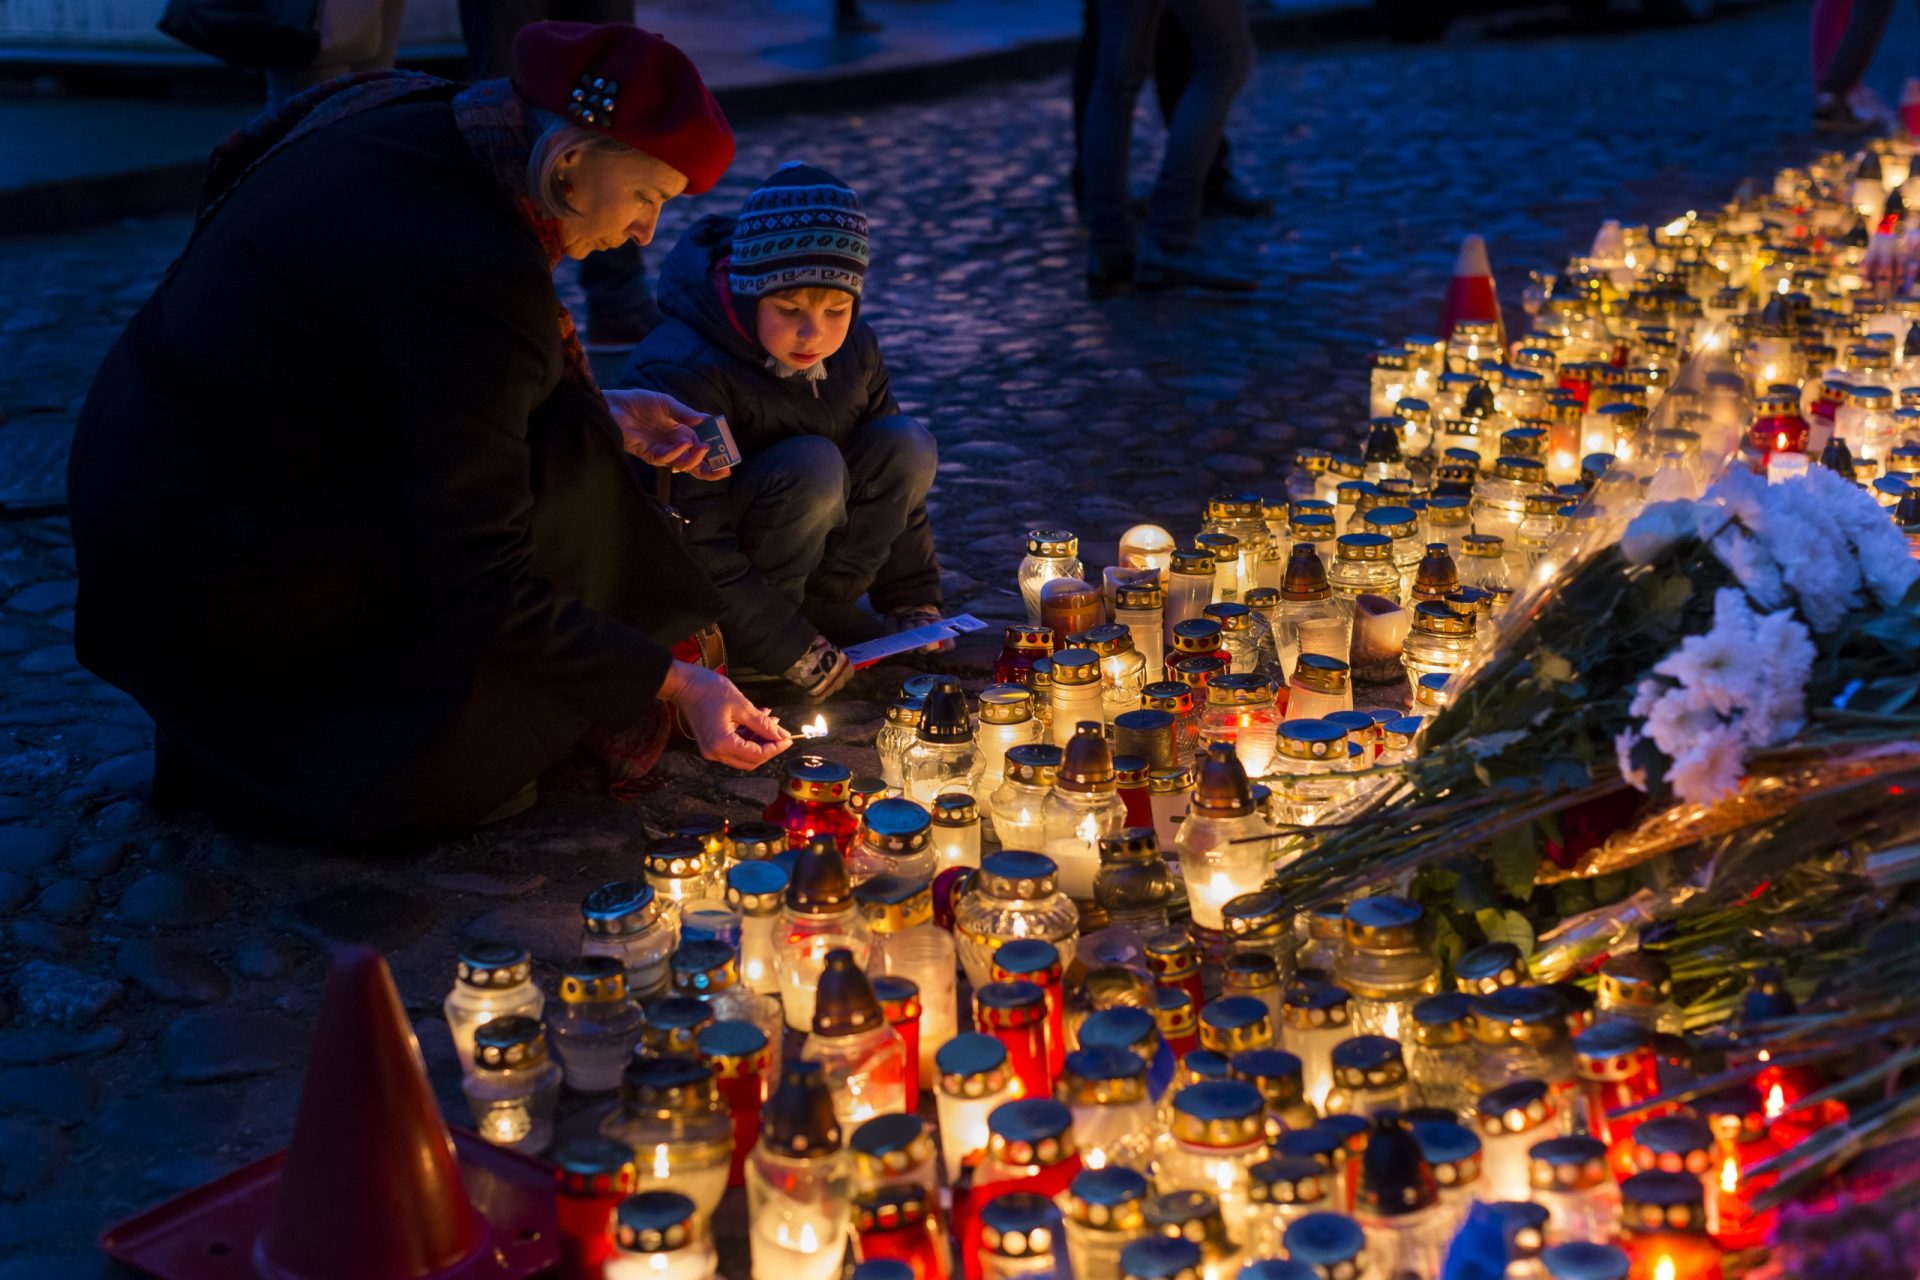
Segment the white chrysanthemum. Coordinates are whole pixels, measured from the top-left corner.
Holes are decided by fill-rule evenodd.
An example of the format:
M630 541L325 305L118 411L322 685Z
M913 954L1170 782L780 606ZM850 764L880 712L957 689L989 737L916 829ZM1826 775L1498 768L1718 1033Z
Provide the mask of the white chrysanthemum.
M1633 753L1644 739L1639 733L1630 728L1616 734L1615 743L1618 766L1624 780L1635 789L1645 792L1649 790L1649 778L1646 770L1635 765L1632 759Z
M1746 755L1746 745L1736 733L1726 730L1701 734L1688 750L1675 757L1666 777L1677 797L1692 804L1709 805L1733 793L1739 786Z
M1682 538L1695 535L1699 519L1698 508L1702 505L1690 500L1648 503L1628 525L1620 540L1621 551L1632 565L1645 565L1651 563Z

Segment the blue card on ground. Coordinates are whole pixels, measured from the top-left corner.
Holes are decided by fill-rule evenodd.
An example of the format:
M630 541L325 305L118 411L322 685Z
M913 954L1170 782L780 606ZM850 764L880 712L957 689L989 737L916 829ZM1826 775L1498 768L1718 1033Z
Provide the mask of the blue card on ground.
M967 613L896 634L846 647L844 652L855 668L865 667L891 657L986 628L986 623Z

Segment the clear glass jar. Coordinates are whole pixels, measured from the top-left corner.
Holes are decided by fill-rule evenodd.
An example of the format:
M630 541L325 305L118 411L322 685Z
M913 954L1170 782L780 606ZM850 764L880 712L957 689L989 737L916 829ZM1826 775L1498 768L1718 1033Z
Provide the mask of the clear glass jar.
M855 886L878 874L896 874L912 879L930 880L940 869L932 838L931 814L920 804L909 799L890 798L873 801L862 816L860 831L844 860L848 875Z
M905 797L929 808L937 796L950 790L976 794L984 772L985 757L977 745L966 697L955 680L942 679L929 695L912 744L906 750L903 763Z
M1473 1081L1473 1054L1468 1027L1469 998L1457 992L1425 996L1413 1004L1410 1021L1412 1042L1406 1053L1408 1073L1424 1105L1460 1115L1470 1115L1480 1090Z
M871 953L871 935L858 907L844 862L831 839L814 839L800 853L793 866L780 917L775 958L783 1009L789 1029L804 1033L812 1029L816 987L832 951L845 948L852 952L858 965L864 967Z
M727 870L739 862L770 859L788 848L787 831L775 824L763 821L731 822L727 833L724 866Z
M953 867L978 867L982 846L982 820L979 805L971 794L954 791L937 796L932 805L932 839L938 868L944 870Z
M1230 672L1250 675L1258 669L1260 658L1257 634L1254 629L1255 617L1250 607L1242 601L1211 603L1203 615L1220 625L1219 650L1227 656Z
M1317 498L1319 482L1327 476L1332 458L1325 448L1301 448L1294 451L1291 468L1285 478L1285 493L1289 503Z
M1263 778L1273 771L1276 729L1279 721L1271 685L1261 676L1249 673L1218 676L1207 688L1207 708L1200 722L1201 743L1205 746L1223 745L1234 751L1249 778Z
M1003 848L1040 851L1045 845L1044 803L1053 789L1064 753L1059 746L1036 742L1009 748L1004 767L1005 780L993 793L996 837Z
M538 1020L520 1015L492 1019L476 1030L474 1067L463 1075L463 1087L478 1135L492 1144L535 1156L543 1152L552 1141L554 1114L562 1078L562 1070L549 1059L544 1029Z
M477 942L462 946L458 959L454 985L442 1007L464 1073L472 1069L474 1037L479 1027L496 1017L517 1016L539 1020L544 1006L544 996L531 977L531 960L528 950L512 943Z
M1446 601L1424 600L1416 604L1402 653L1411 691L1417 689L1422 676L1438 673L1449 678L1465 668L1475 646L1476 617L1473 613L1456 611Z
M640 1041L645 1020L642 1010L628 995L624 967L611 956L587 956L570 963L560 980L560 1003L548 1025L552 1051L561 1061L567 1087L582 1094L608 1093L620 1086L622 1072Z
M741 914L740 977L750 991L767 996L778 996L780 989L777 960L780 917L789 880L786 868L768 859L733 864L726 873L726 902Z
M1513 544L1525 515L1525 501L1528 495L1547 490L1546 467L1538 459L1500 456L1496 461L1492 475L1484 478L1476 485L1473 507L1473 524L1476 532L1499 537L1508 545Z
M1043 1277L1070 1280L1056 1250L1056 1241L1064 1232L1059 1211L1048 1197L1029 1192L1015 1191L999 1194L981 1207L982 1247L978 1260L981 1280L1038 1280Z
M1887 451L1898 441L1892 412L1896 406L1892 392L1883 386L1862 384L1857 381L1847 389L1835 419L1833 436L1847 440L1853 446L1856 457L1885 459Z
M1398 1038L1408 1029L1415 1001L1438 991L1440 968L1424 942L1425 909L1411 899L1390 895L1378 895L1351 902L1346 912L1346 944L1334 966L1334 981L1353 996L1352 1021L1357 1033Z
M1274 853L1271 827L1254 808L1248 776L1233 751L1225 746L1213 746L1201 764L1199 781L1176 844L1194 925L1217 934L1224 932L1223 910L1227 901L1260 888L1271 868Z
M1360 1163L1355 1219L1366 1233L1369 1249L1382 1276L1439 1276L1454 1229L1453 1213L1441 1204L1435 1182L1413 1133L1397 1115L1376 1115Z
M1149 524L1131 526L1120 538L1117 544L1117 564L1121 569L1137 572L1151 572L1157 581L1167 573L1176 544L1171 534L1160 526Z
M1473 1058L1475 1079L1483 1090L1523 1079L1538 1079L1563 1092L1571 1091L1574 1080L1573 1050L1567 1029L1565 1000L1553 988L1528 986L1501 989L1472 997L1469 1028L1474 1041Z
M1158 672L1163 669L1166 640L1166 591L1156 582L1149 584L1131 584L1120 587L1117 592L1114 613L1115 624L1127 628L1135 650L1142 658L1144 681L1146 672Z
M1081 579L1084 574L1084 567L1079 557L1078 539L1074 533L1062 530L1033 530L1027 536L1027 552L1018 569L1017 580L1031 625L1042 622L1041 591L1046 582L1057 579Z
M1238 568L1235 599L1258 584L1259 566L1270 537L1261 498L1255 494L1226 494L1212 496L1207 501L1201 532L1227 535L1236 539Z
M1402 1112L1412 1106L1417 1093L1408 1076L1399 1041L1382 1035L1355 1035L1335 1045L1330 1056L1335 1081L1322 1108L1323 1114L1367 1117L1384 1108Z
M734 1128L730 1113L721 1105L712 1068L694 1057L636 1059L626 1072L620 1106L601 1123L601 1134L626 1144L634 1151L638 1190L675 1190L693 1199L703 1216L710 1218L724 1196L732 1163Z
M1052 682L1053 664L1050 656L1035 663L1029 674L1028 686L1033 698L1033 714L1038 726L1035 740L1044 743L1052 743Z
M1390 542L1388 557L1397 573L1397 592L1392 597L1399 603L1406 603L1416 571L1424 552L1419 516L1412 508L1404 506L1382 506L1366 512L1361 523L1362 531L1387 536Z
M1144 939L1168 929L1168 905L1177 891L1172 874L1159 850L1156 832L1150 828L1128 828L1102 837L1099 846L1100 866L1094 881L1093 900L1106 917L1110 928L1131 930Z
M1105 624L1071 638L1069 643L1092 650L1099 657L1102 711L1105 722L1111 724L1116 717L1140 706L1148 668L1145 656L1136 648L1128 628L1119 624Z
M1603 1015L1628 1019L1656 1032L1677 1035L1685 1033L1684 1015L1672 997L1671 973L1666 963L1641 950L1610 957L1601 968L1598 1010Z
M1057 888L1057 867L1042 853L1010 849L986 856L956 905L954 930L961 960L975 989L992 981L990 958L1000 945L1016 938L1039 937L1056 944L1063 965L1071 965L1078 928L1078 912L1071 899Z
M936 1078L935 1055L958 1030L956 977L957 954L953 936L933 923L932 891L929 882L890 875L869 880L855 891L873 938L870 971L875 974L896 975L912 981L919 989L921 1004L918 1071L921 1087L932 1088Z
M1482 1094L1476 1105L1476 1121L1482 1137L1484 1197L1495 1200L1527 1200L1531 1194L1529 1152L1536 1143L1557 1133L1559 1112L1553 1094L1545 1081L1521 1080L1500 1086Z
M1587 1134L1543 1139L1528 1151L1533 1201L1549 1211L1548 1239L1555 1243L1574 1242L1610 1243L1617 1236L1621 1203L1620 1190L1607 1163L1607 1144Z
M1181 682L1168 680L1149 683L1143 691L1143 709L1163 710L1174 717L1174 742L1175 764L1191 765L1199 746L1199 716L1192 689Z
M1296 916L1295 932L1300 944L1295 956L1295 972L1299 979L1331 983L1333 969L1345 942L1345 903L1334 902L1321 905Z
M1550 547L1567 523L1567 518L1560 513L1569 506L1567 500L1562 494L1549 492L1527 495L1525 513L1512 546L1517 563L1512 566L1516 576L1523 581L1546 555Z
M918 727L925 708L925 698L902 696L889 703L884 723L876 734L874 746L878 756L881 775L889 788L905 792L905 767L907 751L918 741Z
M899 1033L887 1022L862 967L850 950L836 949L830 952L818 982L812 1027L802 1055L821 1064L837 1116L845 1130L875 1116L905 1111L908 1072L918 1070L907 1062L905 1045Z
M1081 1170L1056 1201L1063 1214L1066 1240L1075 1280L1122 1280L1121 1252L1144 1231L1142 1208L1150 1187L1145 1177L1135 1169L1109 1164Z
M750 1252L753 1280L839 1280L847 1247L853 1195L853 1172L820 1064L800 1058L783 1066L781 1085L769 1103L759 1142L748 1161L746 1172Z
M1189 809L1193 788L1193 769L1189 766L1184 765L1171 769L1153 770L1149 776L1149 801L1157 844L1163 849L1177 849L1178 829Z
M1335 1046L1351 1036L1348 992L1326 982L1298 982L1287 990L1285 997L1285 1029L1281 1045L1301 1060L1307 1103L1317 1112L1325 1114L1327 1098L1334 1084L1332 1053Z
M612 955L625 965L629 991L642 1002L664 995L668 985L668 959L678 940L677 915L664 909L651 885L634 881L614 881L591 892L582 903L583 928L582 955Z
M1125 807L1116 792L1113 759L1101 729L1096 722L1083 722L1065 749L1054 787L1042 805L1044 851L1057 865L1060 889L1076 901L1093 902L1094 882L1100 867L1100 846L1102 839L1119 833L1126 825Z
M1277 727L1277 754L1270 785L1275 789L1279 821L1309 829L1328 819L1355 796L1355 783L1349 775L1347 733L1340 725L1317 719L1288 719Z
M1259 1161L1250 1168L1246 1255L1257 1260L1283 1258L1285 1230L1308 1213L1320 1212L1329 1208L1334 1194L1332 1171L1311 1157L1280 1157Z
M1360 594L1380 595L1398 603L1402 602L1400 572L1394 561L1392 540L1384 534L1369 532L1356 532L1341 535L1336 544L1336 560L1326 574L1334 599L1344 606L1350 617L1354 611L1354 602Z
M980 799L983 818L991 822L993 815L992 797L1004 780L1007 753L1015 747L1037 742L1042 739L1042 726L1035 716L1035 700L1032 691L1020 685L996 684L983 690L979 699L980 722L975 735L981 758L980 774L973 794Z
M1477 532L1462 539L1461 557L1457 563L1461 585L1486 591L1493 594L1496 608L1516 590L1514 580L1505 556L1506 543L1502 537Z
M748 1022L762 1030L772 1041L780 1038L783 1017L777 999L751 991L741 980L738 952L730 945L716 940L684 941L671 960L672 989L675 995L699 1000L712 1009L714 1019Z
M671 1190L654 1190L629 1196L618 1205L613 1222L612 1254L605 1263L604 1280L712 1280L719 1275L717 1255L704 1216L690 1197Z
M1345 661L1315 653L1303 653L1296 664L1289 682L1287 713L1290 719L1317 719L1336 711L1353 710L1349 667Z
M1147 1064L1131 1051L1111 1045L1078 1049L1065 1057L1063 1070L1055 1088L1055 1097L1071 1109L1074 1137L1084 1165L1090 1170L1118 1166L1145 1172L1152 1161L1158 1110L1148 1093Z
M654 842L643 855L643 865L646 881L655 889L658 900L677 915L687 904L710 896L718 881L718 854L710 853L705 843L697 837L674 835Z
M1100 657L1092 651L1084 649L1068 649L1057 652L1052 659L1051 707L1052 742L1064 749L1080 723L1104 724Z
M1155 1184L1163 1193L1202 1188L1217 1198L1229 1238L1244 1245L1249 1235L1251 1167L1266 1158L1263 1099L1257 1090L1247 1082L1229 1079L1204 1081L1179 1090L1173 1097L1171 1130L1162 1141L1152 1170Z
M1335 599L1323 563L1310 544L1296 543L1287 565L1275 619L1275 641L1280 668L1290 675L1297 666L1301 653L1314 653L1345 662L1350 649L1353 620L1352 610Z
M1179 623L1201 617L1204 609L1213 599L1216 566L1213 555L1203 550L1176 550L1173 554L1169 573L1163 617L1165 628L1164 640L1170 648L1175 628Z
M1201 532L1194 537L1195 547L1212 558L1215 570L1209 602L1225 600L1237 600L1241 583L1241 551L1239 539L1230 534ZM1265 537L1264 523L1261 524L1261 537Z

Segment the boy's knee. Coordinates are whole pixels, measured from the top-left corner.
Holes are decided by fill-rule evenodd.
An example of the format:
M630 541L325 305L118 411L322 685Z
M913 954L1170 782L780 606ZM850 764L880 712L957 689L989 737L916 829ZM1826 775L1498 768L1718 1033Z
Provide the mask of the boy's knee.
M834 442L822 436L797 436L779 442L764 452L761 469L764 490L783 505L809 512L836 513L844 507L848 484L847 464Z
M925 426L910 418L902 416L878 420L862 428L862 446L871 453L874 472L889 487L904 486L923 494L931 489L938 466L937 442Z

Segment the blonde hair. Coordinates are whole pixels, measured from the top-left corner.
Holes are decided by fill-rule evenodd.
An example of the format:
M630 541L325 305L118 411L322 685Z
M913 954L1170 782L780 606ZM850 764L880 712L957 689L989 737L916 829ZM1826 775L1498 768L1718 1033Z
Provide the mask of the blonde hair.
M797 286L770 291L762 298L789 298L797 300L808 305L823 305L836 299L854 301L854 296L843 289L824 286Z
M529 105L527 113L539 131L530 149L526 178L528 194L540 214L551 219L566 219L581 216L566 196L557 165L564 156L578 148L584 155L636 153L634 149L609 135L565 119L557 114Z

